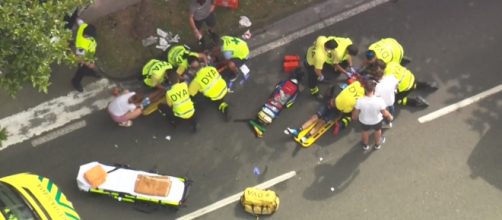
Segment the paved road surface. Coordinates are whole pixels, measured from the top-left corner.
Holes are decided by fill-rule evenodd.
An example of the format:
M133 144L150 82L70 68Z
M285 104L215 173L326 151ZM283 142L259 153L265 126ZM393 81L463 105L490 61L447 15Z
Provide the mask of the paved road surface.
M359 145L359 134L354 131L344 131L336 140L328 135L310 149L300 149L281 131L288 125L298 125L317 109L319 104L304 93L293 108L284 112L270 128L264 139L256 139L244 123L224 123L214 108L203 100L199 100L200 130L196 135L190 134L187 126L174 131L157 114L138 120L132 128L124 129L115 127L104 110L83 118L87 123L87 127L33 148L28 141L11 147L0 153L0 175L29 171L47 176L54 180L74 203L84 219L173 219L241 191L244 187L257 184L291 170L296 170L300 173L292 179L273 188L281 195L281 209L269 219L502 219L502 191L501 157L502 151L500 147L502 94L497 94L465 108L425 124L419 124L416 118L498 85L502 82L499 72L502 31L499 27L501 2L495 0L467 1L402 0L395 4L389 3L380 6L270 52L254 58L249 65L253 71L253 80L231 97L234 118L248 118L254 116L259 105L263 103L275 82L285 77L280 71L280 61L283 54L302 53L319 34L349 36L363 48L369 43L382 37L393 36L402 43L408 56L414 58L410 67L419 79L439 81L441 88L434 94L423 94L431 103L431 107L425 110L404 109L400 111L394 128L387 133L388 141L382 150L364 154ZM195 181L186 207L176 212L168 208L148 215L137 211L130 206L106 198L79 192L74 181L79 164L97 160L106 163L122 162L137 168L147 170L155 166L163 173L178 176L187 176ZM237 204L228 206L205 216L201 219L250 219ZM263 175L257 177L251 172L255 165L267 170ZM170 142L165 139L166 134L174 137Z

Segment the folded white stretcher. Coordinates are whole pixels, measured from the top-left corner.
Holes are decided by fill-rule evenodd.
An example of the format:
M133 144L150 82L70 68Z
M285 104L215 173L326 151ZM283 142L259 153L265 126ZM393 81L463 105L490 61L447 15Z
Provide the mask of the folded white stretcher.
M119 201L131 202L133 203L138 202L157 203L155 204L178 206L182 205L186 198L188 193L188 189L191 181L184 178L168 176L163 176L170 178L171 186L166 196L155 196L137 193L135 191L135 186L138 175L157 176L162 176L158 174L137 170L122 166L115 166L105 165L98 162L91 162L80 166L77 179L78 188L83 191L111 196L112 197ZM101 165L102 167L107 173L106 179L104 183L95 188L94 188L88 183L84 177L84 173L97 165Z

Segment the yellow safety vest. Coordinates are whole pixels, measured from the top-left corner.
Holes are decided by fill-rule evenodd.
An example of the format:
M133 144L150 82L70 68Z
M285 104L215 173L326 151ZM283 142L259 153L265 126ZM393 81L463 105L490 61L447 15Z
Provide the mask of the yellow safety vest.
M142 74L144 78L144 82L147 86L151 87L155 87L157 84L162 83L165 81L165 77L166 71L172 69L172 65L167 62L154 59L152 59L143 67Z
M225 81L218 72L216 68L211 66L207 66L199 70L194 79L194 81L198 83L200 87L199 86L199 91L203 93L207 97L214 101L216 100L220 100L226 96L227 92L227 85Z
M338 45L336 49L330 52L332 53L331 57L333 58L328 59L327 63L330 64L338 64L348 59L349 56L347 48L348 46L353 44L352 40L349 38L333 37L337 43Z
M186 47L182 45L178 45L173 47L168 51L167 60L173 67L177 67L181 66L185 69L184 70L188 69L189 64L187 59L183 57L186 53L190 56L199 57L198 53L192 52L185 48Z
M233 58L237 58L243 60L248 58L249 53L249 49L247 44L245 41L238 38L237 37L223 36L221 38L223 42L222 50L225 51L232 51L233 55Z
M171 89L166 92L166 99L171 101L174 115L180 118L187 119L191 118L195 112L194 105L190 97L187 84L183 82L172 85Z
M324 36L319 36L314 42L312 46L308 48L306 56L308 64L316 69L322 69L324 63L328 61L332 55L330 51L326 52L324 45L328 40L328 38Z
M409 70L398 63L396 62L392 62L388 64L387 64L386 68L384 71L384 75L389 75L393 74L398 80L399 81L398 86L398 92L403 92L408 91L413 88L415 81L415 77L413 73Z
M369 46L369 50L374 50L375 54L378 59L382 59L385 63L396 62L400 63L404 55L404 51L403 48L395 39L391 38L385 38L372 44Z
M335 99L335 101L337 109L344 113L348 113L352 112L356 104L357 100L365 95L365 92L364 88L359 81L355 81L340 92L340 93Z
M96 51L97 44L96 40L92 37L85 37L83 33L85 29L88 25L87 23L83 23L78 27L75 43L75 47L78 49L84 50L85 52L85 56L83 56L87 59L93 59Z

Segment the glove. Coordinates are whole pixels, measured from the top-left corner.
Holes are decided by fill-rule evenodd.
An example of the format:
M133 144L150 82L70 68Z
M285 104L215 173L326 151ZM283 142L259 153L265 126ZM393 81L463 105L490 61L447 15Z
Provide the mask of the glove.
M325 75L322 75L318 76L317 80L318 78L318 81L323 81L325 77L323 76Z

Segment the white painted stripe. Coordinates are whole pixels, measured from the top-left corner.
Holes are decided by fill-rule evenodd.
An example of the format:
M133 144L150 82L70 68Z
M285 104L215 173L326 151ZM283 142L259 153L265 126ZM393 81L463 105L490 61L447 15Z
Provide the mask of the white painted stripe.
M349 10L341 13L333 17L329 18L296 32L290 34L282 38L270 43L261 46L255 49L250 53L250 57L254 57L287 44L295 40L317 31L321 30L334 24L347 19L368 10L391 0L375 0L360 5Z
M502 91L502 84L499 84L499 85L495 87L483 92L471 97L465 99L456 103L452 104L448 106L433 112L419 118L418 120L421 124L422 123L428 122L440 117L457 110L464 107L481 100L489 96L497 93L501 91Z
M48 133L32 140L32 146L35 147L37 146L53 140L59 137L84 127L86 126L86 121L84 120L80 120L80 121L70 124L54 131Z
M178 220L189 220L197 218L203 215L218 209L239 200L243 193L243 191L242 191L238 193L221 200L212 204L202 208L184 216L176 219ZM260 189L267 189L277 184L287 180L295 176L296 175L296 171L290 171L290 172L283 174L282 175L267 181L253 187Z
M111 99L110 90L113 85L106 79L102 79L85 87L85 91L81 93L74 91L65 96L59 97L43 103L37 106L15 114L4 118L0 120L0 127L6 128L9 136L2 144L0 151L10 146L32 138L41 134L63 126L68 123L81 118L95 111L103 109L107 106ZM87 101L94 97L94 101Z

